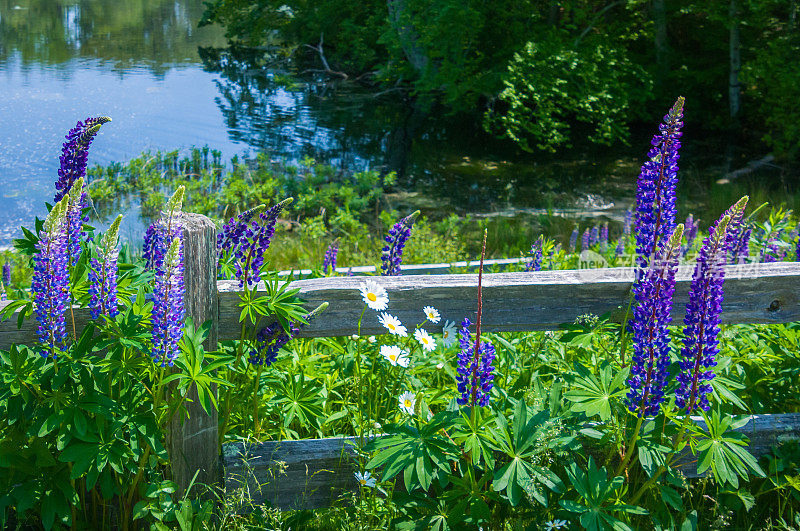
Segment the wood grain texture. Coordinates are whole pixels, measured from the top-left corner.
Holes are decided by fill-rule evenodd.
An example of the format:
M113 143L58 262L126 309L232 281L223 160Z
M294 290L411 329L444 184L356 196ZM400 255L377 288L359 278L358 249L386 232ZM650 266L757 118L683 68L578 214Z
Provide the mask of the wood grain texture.
M483 327L487 331L557 330L562 323L572 323L578 316L589 313L599 315L616 312L619 316L628 300L634 273L632 267L486 274L484 278L484 304ZM722 323L781 323L800 320L800 263L785 263L736 265L727 267ZM439 325L424 326L431 332L440 332L444 319L458 323L466 316L474 321L477 304L477 274L459 274L455 275L423 275L373 278L389 293L389 312L411 328L422 320L422 306L431 305L440 310L443 320ZM310 310L326 300L330 304L329 308L299 335L306 337L328 337L354 334L363 305L358 288L365 279L354 277L333 277L294 281L293 286L299 289ZM238 338L238 284L234 281L219 281L220 303L220 339ZM682 323L693 267L683 265L678 271L673 313L674 323ZM373 335L387 332L378 322L378 313L368 309L363 318L362 335Z
M465 270L477 270L481 262L477 261L460 261L448 263L418 264L400 264L402 275L443 274L461 272ZM529 258L509 258L505 259L484 260L485 271L495 271L518 266L527 262ZM368 266L342 267L335 268L338 274L359 276L372 275L376 273L376 266ZM296 279L312 276L314 272L310 269L303 269L299 270L286 270L278 272L279 276L285 277L291 275Z
M183 492L199 470L195 483L219 484L220 474L218 444L218 417L215 408L210 415L205 412L199 402L195 386L188 391L187 416L176 415L169 427L168 443L173 479ZM218 331L217 321L216 258L216 228L214 222L202 215L183 213L178 219L178 224L183 228L184 248L184 261L185 303L186 315L198 326L211 319L213 323L209 337L204 346L208 350L216 350Z
M354 474L358 469L353 450L357 437L336 438L275 442L271 441L258 444L230 443L223 448L223 462L226 491L246 487L254 503L267 502L282 509L309 509L329 506L342 495L357 488ZM753 415L747 424L736 430L750 438L749 450L757 459L766 454L779 443L792 439L800 439L800 414L775 414L771 415ZM677 462L677 467L689 478L698 478L696 457L685 453ZM702 417L693 417L694 421L704 427Z

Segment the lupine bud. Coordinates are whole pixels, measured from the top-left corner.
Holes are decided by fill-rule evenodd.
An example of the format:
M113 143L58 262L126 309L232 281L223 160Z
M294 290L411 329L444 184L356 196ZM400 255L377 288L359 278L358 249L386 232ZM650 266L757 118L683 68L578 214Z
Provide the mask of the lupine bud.
M388 234L385 238L385 245L382 250L381 258L382 262L382 276L396 276L401 274L400 267L404 248L411 234L413 224L420 212L421 211L417 210L408 216L397 222L390 230Z

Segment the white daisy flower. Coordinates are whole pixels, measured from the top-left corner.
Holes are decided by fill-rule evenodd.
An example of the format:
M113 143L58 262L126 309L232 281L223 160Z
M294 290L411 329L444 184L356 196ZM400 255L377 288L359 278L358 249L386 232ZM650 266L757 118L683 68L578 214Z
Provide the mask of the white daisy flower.
M455 342L456 338L456 326L454 322L450 321L446 321L443 328L443 346L447 347L451 346Z
M435 324L439 322L441 318L438 310L430 306L423 307L423 312L424 312L428 321Z
M365 471L364 473L357 472L354 474L357 481L361 487L375 487L376 483L375 478L372 478L370 473Z
M428 332L422 329L416 329L414 333L415 338L422 346L424 350L430 352L434 350L436 346L435 340L433 338Z
M376 336L370 336L368 337L368 341L371 345L372 344L376 343L377 339Z
M380 349L381 355L389 361L391 365L395 366L398 365L402 367L408 367L409 363L408 353L402 350L397 346L382 345Z
M568 526L568 522L565 520L552 520L544 523L545 529L547 531L558 530L564 528Z
M405 414L413 415L416 401L415 395L410 392L406 392L399 396L399 406L402 412L407 413Z
M443 363L439 363L436 365L436 369L438 370L442 370L444 368L444 364Z
M359 335L357 334L352 334L351 337L353 340L357 340L359 339Z
M389 301L387 291L373 280L367 280L366 282L360 284L360 290L364 303L370 308L377 311L382 311L386 309Z
M379 320L382 325L389 330L390 334L398 335L402 337L407 337L407 331L406 327L402 325L399 319L385 312L380 314Z

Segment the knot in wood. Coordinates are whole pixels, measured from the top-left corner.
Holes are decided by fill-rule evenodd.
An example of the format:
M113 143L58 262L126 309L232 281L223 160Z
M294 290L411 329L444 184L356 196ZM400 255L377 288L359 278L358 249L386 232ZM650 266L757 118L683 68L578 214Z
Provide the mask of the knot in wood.
M770 304L768 308L769 313L770 312L774 312L779 310L781 306L781 302L779 300L775 299Z

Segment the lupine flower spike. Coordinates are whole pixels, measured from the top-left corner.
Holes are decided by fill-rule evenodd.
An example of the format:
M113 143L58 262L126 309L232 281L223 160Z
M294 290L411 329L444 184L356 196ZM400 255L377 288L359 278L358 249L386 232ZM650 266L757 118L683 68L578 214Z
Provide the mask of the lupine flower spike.
M529 252L530 258L525 267L525 271L540 271L541 269L543 255L542 254L542 250L544 242L543 236L540 236L532 245Z
M648 154L648 161L643 164L638 180L636 202L636 230L638 271L644 271L652 258L673 232L675 227L675 189L677 182L677 176L682 120L684 98L680 96L664 119L664 123L659 126L659 134L655 135L651 142L652 146Z
M606 253L608 249L609 233L609 228L607 222L603 224L600 230L600 249L601 253Z
M79 122L66 134L66 141L63 145L58 173L59 177L55 184L56 190L54 201L58 202L68 193L77 179L85 176L88 156L88 150L95 136L103 124L111 121L110 117L98 117L94 118L88 118L83 122ZM85 198L77 198L78 202L83 201Z
M301 329L309 323L328 307L328 303L326 301L304 317L305 323L290 323L288 332L281 326L280 322L276 321L261 329L256 335L256 342L255 347L251 350L249 360L250 363L257 366L269 366L277 360L277 355L281 348L282 348L298 335Z
M413 224L421 211L417 210L394 225L385 238L385 245L382 250L381 258L382 262L382 276L395 276L401 274L400 267L404 248L410 236Z
M118 314L117 295L117 251L116 247L122 215L119 215L105 233L97 249L98 257L92 258L88 274L89 284L88 292L90 297L89 307L92 319L98 319L101 314L112 318Z
M66 343L67 337L65 321L65 312L69 303L69 275L66 242L65 220L69 198L67 194L53 207L45 220L37 247L37 254L33 256L34 268L31 290L33 295L37 320L39 324L37 331L39 342L43 347L40 353L43 357L58 357L59 353L66 351Z
M581 251L584 251L589 249L590 245L590 231L587 227L582 234L581 243Z
M590 246L594 246L598 244L600 240L599 229L598 225L594 225L591 230L590 235L590 240L589 242Z
M147 267L156 270L162 266L166 252L172 240L180 235L180 230L176 225L176 218L181 213L185 190L185 186L180 186L166 203L161 213L161 217L152 223L148 228L144 237L143 254Z
M183 240L181 232L176 236L172 237L161 265L156 269L155 282L153 293L154 303L152 314L152 332L153 346L152 355L154 362L163 366L172 366L179 353L179 343L183 334L183 326L185 317L184 286Z
M9 262L4 262L2 270L2 289L0 292L0 300L7 300L6 290L10 286L11 282L11 267Z
M69 201L67 205L65 220L68 260L70 266L75 265L80 257L81 249L82 231L83 223L89 219L83 216L83 212L87 204L88 196L85 190L84 177L79 177L74 183L69 191Z
M237 245L233 250L234 255L235 275L242 287L246 285L255 287L261 279L261 268L264 262L264 255L271 243L278 217L294 200L290 197L262 212L255 218L239 239Z
M573 229L573 230L570 237L569 246L569 251L570 253L574 253L576 251L577 241L579 233L579 230L577 226Z
M727 254L728 229L731 219L742 214L747 200L746 196L736 204L733 211L726 212L712 227L698 254L689 293L689 301L686 308L684 346L681 352L680 371L677 377L676 405L690 414L699 409L707 411L710 407L707 395L713 390L708 382L715 376L712 369L716 364L715 357L719 350L718 341L720 316L722 309L724 273Z
M664 400L670 360L669 331L668 327L671 321L672 302L675 286L675 279L684 227L678 225L657 259L647 266L646 270L638 273L640 284L633 316L633 352L630 377L628 381L630 388L626 401L630 411L641 416L657 415Z
M465 318L459 331L459 338L461 349L457 358L457 388L460 395L457 401L459 405L464 405L484 407L488 405L494 377L492 364L495 357L495 347L489 343L481 343L482 295L482 280L483 262L486 246L486 232L485 230L478 281L478 305L475 342L473 342L469 327L471 323L469 319Z
M217 245L218 261L222 259L224 252L234 249L239 249L241 245L241 240L245 237L245 233L250 229L251 222L255 216L264 211L265 205L261 204L240 214L236 217L232 217L228 222L223 225L217 237Z
M331 273L335 273L338 253L339 249L340 241L338 238L331 243L326 251L323 261L322 268L323 274L328 274L329 269Z

